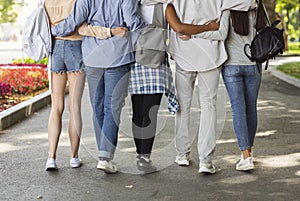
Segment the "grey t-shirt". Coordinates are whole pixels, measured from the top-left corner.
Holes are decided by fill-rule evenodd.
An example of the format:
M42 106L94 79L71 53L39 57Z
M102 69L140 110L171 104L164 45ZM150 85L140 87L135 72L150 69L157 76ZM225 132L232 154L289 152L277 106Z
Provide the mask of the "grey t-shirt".
M213 31L205 32L198 34L192 36L197 37L214 40L225 40L225 45L228 56L228 58L224 65L252 65L256 62L251 62L244 52L244 48L245 44L251 44L251 42L254 37L256 32L255 28L256 16L256 12L253 10L249 11L249 35L245 36L240 35L234 32L230 16L230 10L225 10L222 14L220 22L220 27L218 31Z
M247 58L244 52L244 48L245 44L251 44L251 42L255 35L256 29L255 31L256 12L250 11L249 14L249 33L247 36L243 36L236 33L233 29L231 20L229 20L230 24L229 29L229 33L227 38L225 42L225 46L228 54L228 59L225 63L225 65L252 65L256 63L251 61L250 61L248 57Z

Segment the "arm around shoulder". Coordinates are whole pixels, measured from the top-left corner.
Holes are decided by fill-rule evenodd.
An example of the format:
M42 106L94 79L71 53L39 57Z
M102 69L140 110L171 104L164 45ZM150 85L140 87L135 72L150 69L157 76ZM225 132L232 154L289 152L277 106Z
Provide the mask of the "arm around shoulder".
M123 37L127 34L125 33L129 30L125 27L107 28L106 27L89 25L87 23L83 23L79 28L78 30L79 34L84 36L95 37L98 39L106 39L110 37L115 36Z
M219 26L219 25L216 21L216 20L211 22L211 23L203 25L197 25L182 23L177 15L176 11L173 5L172 4L168 4L165 15L167 20L167 21L172 29L177 33L183 34L186 35L196 34L208 31L218 30Z
M70 34L79 26L85 21L87 20L88 14L90 12L90 8L88 6L87 0L83 1L76 1L74 5L73 9L69 16L62 21L58 24L52 27L51 30L52 35L57 36L65 36Z
M95 37L99 39L106 39L110 37L111 37L111 33L110 28L107 28L99 26L95 26L89 25L85 22L79 27L78 31L80 35L86 36Z
M192 36L194 38L200 38L214 40L225 41L228 35L229 29L230 11L228 10L224 10L226 11L223 11L220 22L220 26L219 30L215 31L212 31L200 33Z

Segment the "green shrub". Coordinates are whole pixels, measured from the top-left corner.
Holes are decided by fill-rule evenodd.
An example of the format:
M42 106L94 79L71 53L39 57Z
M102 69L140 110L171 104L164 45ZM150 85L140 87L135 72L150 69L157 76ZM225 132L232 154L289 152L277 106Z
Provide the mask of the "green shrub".
M48 58L45 58L38 62L34 60L29 58L25 58L23 62L22 63L22 58L18 59L16 59L11 62L14 64L19 63L34 64L47 64L48 62Z

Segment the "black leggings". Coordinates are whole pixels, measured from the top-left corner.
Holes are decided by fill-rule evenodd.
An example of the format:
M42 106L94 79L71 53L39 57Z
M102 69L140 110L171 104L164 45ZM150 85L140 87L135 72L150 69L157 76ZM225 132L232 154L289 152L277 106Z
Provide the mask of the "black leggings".
M153 94L133 95L131 96L133 112L132 123L132 130L135 143L136 149L137 154L151 154L151 152L154 141L156 131L157 119L157 115L161 100L163 94Z

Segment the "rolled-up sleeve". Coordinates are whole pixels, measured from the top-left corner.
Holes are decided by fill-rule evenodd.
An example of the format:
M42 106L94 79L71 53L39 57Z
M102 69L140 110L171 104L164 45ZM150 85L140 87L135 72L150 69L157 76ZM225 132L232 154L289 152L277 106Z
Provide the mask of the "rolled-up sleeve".
M88 14L90 9L89 6L89 0L79 0L75 2L74 7L70 15L65 19L58 24L52 27L51 30L52 35L57 36L66 36L72 33L75 29L77 27L87 20Z

